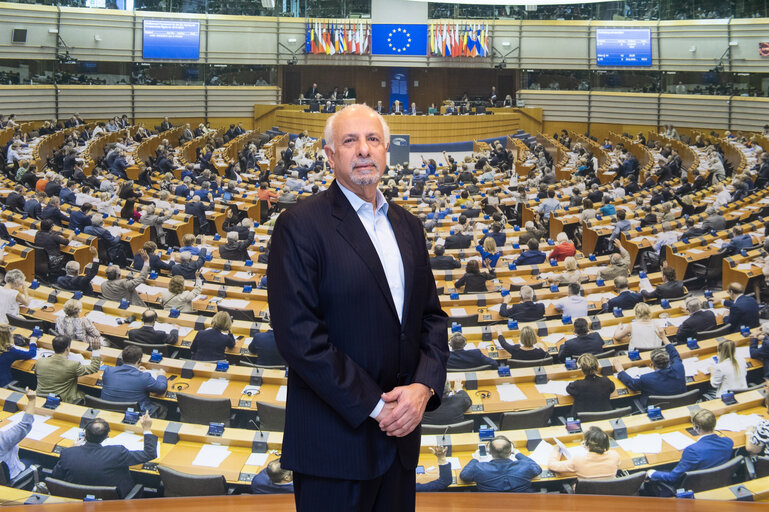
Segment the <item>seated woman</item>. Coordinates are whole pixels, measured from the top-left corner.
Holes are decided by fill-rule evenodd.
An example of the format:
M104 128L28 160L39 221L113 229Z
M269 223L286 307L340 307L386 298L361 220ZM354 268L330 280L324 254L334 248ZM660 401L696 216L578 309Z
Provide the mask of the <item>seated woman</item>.
M497 245L495 240L488 236L484 241L483 245L478 247L477 249L481 256L483 267L490 270L495 268L503 252L497 250Z
M575 473L579 479L615 479L621 460L620 456L615 450L609 450L609 436L598 427L592 426L584 433L583 446L587 449L587 453L583 455L576 455L567 460L561 460L561 450L557 445L551 453L548 463L548 468L552 471L560 473Z
M27 360L36 357L37 345L36 347L37 338L30 338L29 350L19 350L12 342L11 326L7 325L0 325L0 386L4 387L9 383L14 380L11 373L11 366L15 360Z
M621 323L615 332L613 337L615 344L620 344L629 343L629 350L650 350L662 346L662 340L658 334L657 329L651 316L651 309L648 304L641 302L634 307L634 318L629 325Z
M579 270L577 260L572 255L564 259L565 272L563 272L554 274L547 278L547 283L559 285L563 284L566 285L573 283L580 283L588 280L589 276Z
M16 269L12 269L5 274L5 285L0 290L0 323L8 323L6 314L19 315L19 305L28 306L30 302L30 298L24 273L20 270Z
M89 343L92 349L97 349L101 347L102 342L100 333L98 330L88 318L80 317L82 310L82 304L80 300L70 299L64 304L63 308L64 316L57 317L56 324L56 330L58 334L69 336L71 339Z
M714 392L709 393L713 398L717 398L728 391L744 390L748 387L746 378L747 372L746 362L742 357L738 360L735 356L735 345L734 341L726 339L718 344L718 363L710 367L710 384L714 388Z
M458 288L464 287L463 293L482 293L488 291L486 281L496 278L493 267L488 273L484 272L480 272L480 265L478 261L474 259L467 262L466 271L465 275L455 282L455 288L460 289Z
M572 418L580 412L596 412L613 410L609 395L615 391L615 384L611 379L600 374L600 364L594 354L586 353L578 357L577 364L584 374L584 378L570 382L566 389L567 393L573 397L574 401L571 411Z
M568 257L573 257L576 253L576 249L574 243L570 241L567 234L563 232L559 232L556 237L556 242L558 243L548 256L548 259L554 259L559 262L564 261Z
M510 358L518 360L527 360L527 361L543 359L549 356L544 345L538 342L537 334L530 326L526 326L521 329L520 333L519 344L513 345L507 342L502 334L502 329L498 328L497 332L498 336L498 344L510 354Z
M120 212L120 218L124 219L129 220L139 221L141 217L141 213L137 211L135 206L136 202L135 199L126 199L124 204Z
M198 332L193 340L190 348L193 360L206 361L217 361L225 359L225 348L234 348L235 344L235 339L231 332L232 322L228 313L221 311L212 317L211 328Z
M162 293L160 302L165 310L177 309L182 313L193 313L192 301L199 295L202 289L201 270L198 270L196 274L195 287L190 291L185 291L185 281L183 276L179 275L173 276L170 280L168 289Z

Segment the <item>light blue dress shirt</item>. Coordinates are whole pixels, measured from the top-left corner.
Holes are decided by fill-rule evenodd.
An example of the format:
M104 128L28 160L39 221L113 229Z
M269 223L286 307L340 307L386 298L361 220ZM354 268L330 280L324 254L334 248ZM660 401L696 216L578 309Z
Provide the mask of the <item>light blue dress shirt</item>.
M376 195L376 208L345 187L337 180L338 185L356 212L368 235L378 255L384 271L399 320L402 321L405 287L405 282L403 263L395 235L387 215L389 205L381 192L377 188ZM373 418L377 418L385 403L381 399L370 415Z

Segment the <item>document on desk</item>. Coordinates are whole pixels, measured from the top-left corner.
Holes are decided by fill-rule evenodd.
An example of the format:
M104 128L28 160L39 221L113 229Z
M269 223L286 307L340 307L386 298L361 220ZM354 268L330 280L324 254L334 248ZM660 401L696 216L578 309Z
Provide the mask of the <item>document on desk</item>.
M54 425L50 425L46 423L51 417L50 416L34 414L33 425L31 430L26 437L35 440L41 440L53 432L61 428ZM24 414L24 412L20 411L6 419L0 431L8 430L21 421Z
M210 445L204 445L200 450L191 465L215 468L219 467L231 453L226 446Z
M643 375L648 373L652 373L654 370L648 367L633 367L625 370L626 373L631 377L635 379L639 378Z
M229 379L223 378L209 378L207 381L202 382L198 390L198 394L215 395L222 395L229 383Z
M240 299L222 299L219 303L219 305L230 308L239 309L244 309L249 305L249 301Z
M616 331L618 326L614 325L613 326L609 326L605 327L602 328L597 331L601 337L605 340L611 339Z
M279 387L279 389L276 396L276 401L282 402L286 402L287 394L287 386L283 385Z
M446 459L451 465L451 469L454 470L458 470L462 469L462 466L460 461L458 457L447 457Z
M750 348L747 346L740 346L742 347L737 347L735 351L735 358L739 361L740 359L744 360L750 358Z
M120 318L118 317L106 314L102 312L93 310L86 314L86 317L94 323L116 327L118 326L117 320Z
M182 223L182 221L181 220L173 219L166 219L164 222L164 224L177 225Z
M488 307L487 310L489 311L493 311L499 313L499 312L501 309L502 304L500 303L501 304L496 304Z
M180 337L184 337L191 332L192 332L193 328L191 327L178 326L173 324L158 322L154 323L154 329L162 331L169 334L172 330L177 329Z
M689 315L685 315L683 316L670 317L665 320L669 323L669 324L676 327L680 327L689 317Z
M37 231L38 230L32 229L26 229L24 230L20 230L22 231L20 232L33 237L36 235Z
M639 284L639 288L643 291L650 292L654 291L654 288L650 282L649 277L645 277L640 279Z
M736 413L728 413L720 416L717 421L716 430L730 431L737 432L743 431L752 426L756 426L761 422L761 418L758 414L743 415Z
M509 277L509 281L513 284L518 285L524 285L526 284L526 280L521 277L517 276Z
M464 308L451 308L450 311L450 315L455 317L460 316L466 316L467 314Z
M233 277L237 279L251 279L255 276L252 273L243 271L239 271L234 273Z
M543 343L550 344L555 344L564 339L565 339L565 335L560 333L556 333L545 336L541 339Z
M542 468L546 468L551 453L552 453L554 445L551 444L546 441L542 440L537 446L528 456L538 464Z
M61 438L68 439L74 441L78 441L80 437L80 433L84 430L78 427L77 427L73 427L61 434L60 435Z
M98 276L94 276L92 280L92 284L100 286L105 282L106 282L106 278L102 277L97 275Z
M15 222L5 222L5 225L7 229L11 229L15 228L20 227L20 224Z
M132 432L123 431L111 438L106 439L102 444L105 446L114 445L119 446L123 446L127 449L133 451L143 451L144 447L144 439L143 435L139 435ZM160 441L158 440L157 452L160 453Z
M543 394L547 394L568 395L566 388L569 385L570 381L549 381L545 384L536 384L535 386L538 391Z
M589 276L593 276L597 275L601 268L605 268L604 267L598 266L589 266L582 269L581 270L583 273L588 275Z
M645 435L638 435L634 437L616 441L625 451L636 453L642 453L653 454L660 453L662 448L662 438L660 434L647 434Z
M692 376L696 375L699 371L698 364L699 361L697 357L689 357L691 358L682 359L682 363L684 367L686 376Z
M691 445L695 443L695 440L694 440L682 433L676 431L662 434L662 439L667 443L675 448L675 449L680 451Z
M29 309L39 309L45 306L48 303L44 300L40 299L31 299L28 306Z
M150 295L154 295L161 294L165 289L165 288L147 285L148 284L139 284L136 288L136 292Z
M694 248L693 248L686 249L686 252L696 255L704 253L705 251L700 249Z
M252 453L248 458L245 463L245 465L259 466L263 466L266 464L269 453L265 452L266 453Z
M504 384L500 384L496 386L500 397L500 400L508 402L527 399L526 395L523 393L517 385L510 383L506 383Z
M736 270L744 271L753 269L753 264L751 263L742 263L735 266Z

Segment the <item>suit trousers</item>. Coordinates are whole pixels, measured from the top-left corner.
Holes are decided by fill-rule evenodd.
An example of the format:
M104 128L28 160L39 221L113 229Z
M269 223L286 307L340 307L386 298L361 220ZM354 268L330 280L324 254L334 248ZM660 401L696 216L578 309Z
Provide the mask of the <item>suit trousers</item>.
M382 475L372 480L345 480L294 473L295 504L297 512L390 512L394 511L403 512L415 511L415 469L404 469L399 457L396 453L392 466Z

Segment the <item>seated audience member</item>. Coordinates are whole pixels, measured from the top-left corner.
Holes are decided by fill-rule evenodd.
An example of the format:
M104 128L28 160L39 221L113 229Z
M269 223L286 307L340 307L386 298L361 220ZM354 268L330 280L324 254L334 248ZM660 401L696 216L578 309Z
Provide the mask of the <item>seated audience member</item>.
M673 470L669 471L648 470L647 475L650 484L645 487L649 494L662 497L668 497L675 496L678 486L689 471L701 470L711 468L723 464L731 459L734 443L729 437L719 435L714 433L716 426L716 417L712 412L706 409L700 409L691 416L692 425L698 437L696 442L686 447L682 452L680 460Z
M173 329L167 333L161 330L156 330L154 326L157 320L157 314L154 310L148 309L141 314L142 326L128 331L128 339L140 343L154 345L174 345L178 339L178 329Z
M225 350L228 348L232 349L235 345L235 339L231 332L232 323L229 314L225 312L217 312L212 319L210 328L197 333L191 345L190 350L192 354L192 359L202 361L217 361L225 359Z
M469 248L473 240L472 234L451 234L445 238L445 243L444 245L445 249L465 249Z
M762 324L762 332L755 337L751 337L749 348L751 358L761 360L763 364L764 379L769 379L769 341L769 324Z
M613 336L614 342L618 344L622 344L629 343L629 350L648 350L657 348L663 346L661 331L655 324L651 316L651 310L650 306L640 301L634 308L634 318L630 324L620 323L617 327Z
M567 285L573 283L580 283L589 279L589 276L579 270L576 258L572 256L564 258L563 264L564 262L565 271L560 273L554 274L547 278L547 282L551 284L559 285L563 284Z
M27 401L24 408L24 412L20 421L11 424L0 432L0 462L4 462L7 465L9 474L8 477L12 480L19 476L26 468L25 464L20 460L18 454L19 444L32 430L36 408L36 397L35 392L27 388L25 393Z
M731 340L727 339L718 343L718 362L714 365L710 367L710 383L715 391L708 394L714 398L719 398L725 393L731 391L738 391L747 389L747 368L745 359L735 357L735 343Z
M79 276L80 270L80 264L76 261L69 261L65 266L65 275L57 278L56 284L65 290L72 291L80 291L84 294L89 295L94 295L91 282L98 273L99 265L98 252L94 246L89 247L92 256L93 262L89 265L88 270L83 276Z
M611 234L608 240L609 244L613 244L619 237L622 232L630 231L629 230L631 227L631 222L626 219L626 211L623 209L619 209L616 215L618 219L615 224Z
M151 433L152 420L146 413L141 419L139 424L144 433L144 450L131 451L121 445L102 446L102 442L108 438L110 431L109 424L103 419L97 418L89 422L85 428L85 443L80 446L75 446L62 450L58 461L53 470L52 477L76 484L94 486L117 486L119 495L124 496L130 492L135 483L128 468L154 460L157 456L158 437Z
M537 336L533 328L526 326L521 329L520 333L519 344L515 345L508 343L502 334L501 327L497 331L497 340L499 345L510 354L510 358L518 360L538 360L548 357L548 353L544 345L538 342Z
M586 299L580 295L581 291L581 286L577 283L570 283L568 289L568 297L558 300L554 305L555 309L561 312L563 317L569 316L573 319L581 317L586 317L588 314L588 304Z
M475 482L479 492L534 492L531 480L540 474L542 469L536 462L519 452L505 436L497 436L489 442L488 450L492 460L485 462L480 462L474 458L463 468L460 474L460 479L465 482Z
M40 222L40 228L35 235L34 240L34 245L41 247L48 256L49 268L53 270L59 269L63 266L65 257L61 250L61 246L67 246L74 237L74 232L69 233L68 238L52 231L53 223L52 219L45 219Z
M0 386L5 386L14 380L11 371L11 367L14 361L31 359L35 357L37 353L37 342L38 338L30 338L30 341L28 350L21 350L14 345L10 326L5 324L0 324Z
M162 292L160 300L162 307L166 310L176 309L183 313L190 313L194 312L192 304L193 300L201 293L203 285L201 277L201 272L199 269L195 276L195 284L192 290L185 290L185 279L180 275L176 275L171 278L169 282L168 289Z
M576 337L567 340L561 344L558 354L558 360L563 362L568 358L574 358L584 353L597 354L603 352L604 341L598 332L590 332L587 320L580 317L573 321L573 327Z
M619 276L614 279L615 291L617 295L603 304L603 311L613 311L615 307L625 310L630 309L635 307L635 305L643 301L643 296L641 293L633 292L628 289L628 278L623 276Z
M107 280L101 284L101 295L108 300L116 301L127 300L131 305L142 306L146 306L136 290L139 285L145 283L150 273L149 257L143 249L140 253L145 264L137 277L133 278L120 278L121 272L120 268L114 265L109 265L105 272Z
M486 356L482 353L480 349L473 349L465 350L466 342L466 338L460 333L454 333L450 338L449 343L451 350L448 361L448 369L455 370L473 368L484 366L491 366L493 369L498 367L497 361Z
M147 411L153 417L165 416L165 407L151 400L148 394L152 393L163 394L167 389L166 371L162 368L158 369L158 378L153 377L151 373L140 367L143 354L141 348L134 345L128 345L122 350L121 357L123 364L119 366L107 366L102 375L103 386L101 394L101 399L117 402L138 402L141 411Z
M439 471L439 475L438 479L423 483L416 482L416 492L436 492L444 490L452 483L452 476L451 463L447 460L446 455L448 451L448 447L444 446L436 446L428 448L436 457Z
M609 378L602 375L598 359L593 354L584 353L577 360L577 364L583 373L585 378L570 382L567 386L566 391L574 400L571 410L571 416L576 417L579 412L599 412L612 410L610 395L615 391L615 383Z
M441 399L441 403L438 408L423 415L422 424L431 425L449 425L461 422L465 420L464 414L473 403L467 392L463 389L460 381L454 381L455 385L455 390L451 390L451 381L446 380L445 385Z
M433 270L448 270L462 267L461 263L451 255L445 255L445 247L441 244L436 244L433 249L435 256L430 259L430 265Z
M748 427L745 432L745 437L746 441L745 448L749 455L754 455L769 456L769 420L765 419L761 419L758 425ZM765 406L769 406L769 397L763 401Z
M759 326L759 307L755 298L743 294L744 288L740 283L732 282L727 289L729 299L723 301L723 305L729 308L729 315L724 318L724 323L729 323L731 326L731 331L736 332L740 330L742 326L753 328Z
M539 240L534 238L528 240L527 245L527 250L522 251L519 257L515 261L515 265L534 265L543 263L546 259L545 253L539 250Z
M279 458L267 464L265 468L253 477L251 484L251 494L290 494L294 492L293 477L293 472L282 468Z
M690 297L685 301L685 306L689 316L678 328L676 338L679 343L683 343L689 338L697 338L698 333L715 329L717 325L715 314L709 310L703 310L701 299L696 297Z
M482 293L487 291L487 287L486 282L495 278L494 268L489 271L491 272L480 272L480 263L476 260L471 260L467 262L465 275L455 282L455 289L463 288L463 293Z
M548 260L553 259L561 263L566 257L573 257L576 253L576 249L574 243L570 241L567 234L563 232L559 232L556 237L556 242L558 243L548 256Z
M615 369L618 373L616 377L632 391L638 391L642 393L640 400L642 406L646 407L649 395L660 395L664 396L677 395L687 391L686 385L685 370L675 346L671 344L661 330L660 334L663 340L664 348L657 348L652 351L650 357L653 372L642 375L638 378L633 378L625 372L622 363L618 358L614 360Z
M614 240L614 245L619 251L619 253L613 253L610 257L610 264L606 267L600 268L597 276L605 281L612 280L619 276L628 277L630 270L630 263L631 259L629 254L625 248L621 244L619 240Z
M78 341L86 342L91 346L101 346L101 334L89 319L81 316L82 310L82 304L80 300L70 299L64 303L62 310L65 314L57 318L55 325L57 333Z
M202 249L193 244L197 243L194 235L187 233L182 238L182 245L179 250L180 253L188 252L196 256L202 251L200 250L205 250L204 248Z
M17 269L12 269L7 272L5 276L5 285L0 290L0 323L8 324L7 314L19 316L20 312L19 305L28 306L31 300L27 286L25 276L21 270Z
M483 268L494 269L497 265L499 259L502 255L502 251L498 251L496 241L490 237L485 239L482 246L477 249L481 256Z
M158 248L157 243L150 241L146 241L143 246L144 251L149 255L149 263L151 270L156 272L167 271L171 271L171 268L175 265L175 261L171 260L167 263L162 260L160 253L157 252ZM144 263L140 251L134 255L133 266L134 270L142 270Z
M102 215L98 214L94 214L91 218L91 225L84 228L83 233L97 237L100 247L104 244L104 251L108 257L109 261L116 264L123 264L126 258L124 249L122 248L120 237L115 236L103 227L104 219Z
M539 320L545 316L545 308L544 304L534 302L534 291L529 285L521 286L520 293L521 302L509 306L512 297L508 293L500 307L499 315L503 317L507 317L520 322L527 322Z
M662 271L663 282L660 284L651 292L643 291L641 293L645 299L665 299L678 298L684 296L687 292L685 287L682 281L676 279L676 270L669 266L663 266Z
M592 426L585 431L582 446L587 449L587 453L574 456L561 461L562 453L560 447L555 446L549 458L548 469L557 473L575 473L579 479L614 479L622 461L618 452L609 449L610 444L608 435L598 427Z
M274 332L270 329L269 331L254 334L252 341L248 344L248 349L251 354L258 355L255 364L267 366L285 366L286 362L278 350L275 340Z
M234 231L231 231L226 234L227 242L218 248L220 257L223 259L237 261L245 261L250 259L248 252L248 248L253 244L253 237L247 240L239 241L239 237L238 233Z
M533 221L527 221L524 225L524 231L520 234L519 239L520 246L527 245L529 240L534 239L538 241L544 236L546 231L544 227L540 224L538 224ZM537 242L537 249L539 244Z
M78 380L80 376L96 373L100 368L100 357L99 346L92 346L91 360L88 366L83 365L77 361L68 359L70 351L71 340L68 336L58 335L52 339L53 356L39 359L34 367L37 380L37 387L36 392L38 396L45 397L51 393L61 398L62 401L72 403L81 403L84 397L84 393L78 389Z
M748 249L754 246L752 236L749 234L744 234L739 226L734 226L729 233L730 242L722 249L725 250L727 255L733 255L738 253L743 249Z
M185 280L190 279L190 280L195 279L198 272L201 269L205 263L206 250L204 247L200 252L196 261L192 261L192 252L183 252L179 253L179 263L172 266L171 271L172 275L177 276L182 276Z

